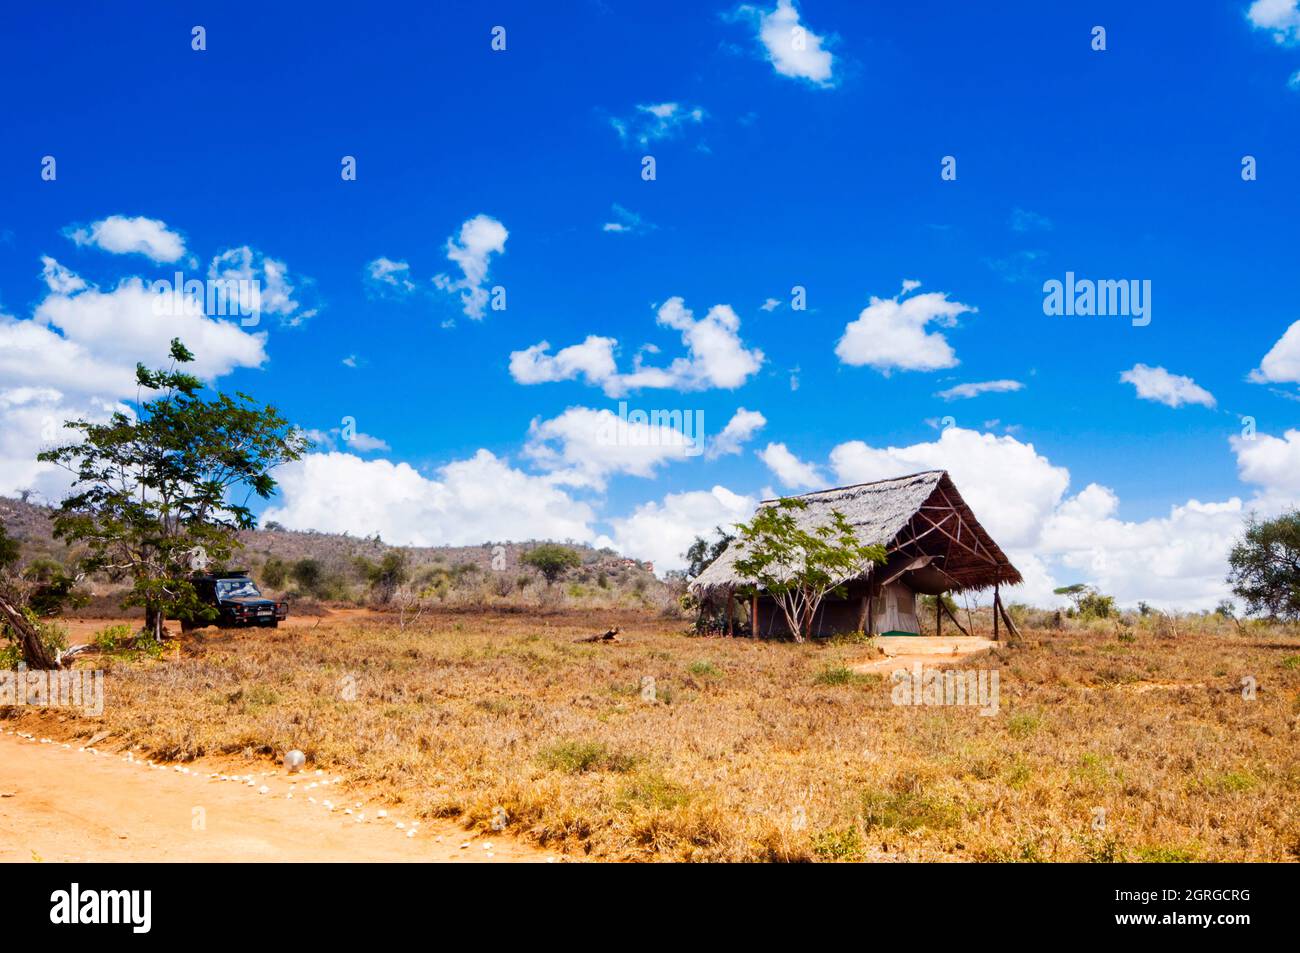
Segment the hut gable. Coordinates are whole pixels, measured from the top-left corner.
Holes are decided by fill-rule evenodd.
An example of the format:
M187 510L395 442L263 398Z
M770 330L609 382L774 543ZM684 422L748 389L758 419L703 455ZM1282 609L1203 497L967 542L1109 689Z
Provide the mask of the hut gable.
M795 516L807 528L826 524L833 509L842 512L862 543L886 547L889 563L869 567L860 579L874 574L881 583L906 570L911 578L930 581L927 587L918 591L956 591L1019 583L1022 577L971 512L946 471L934 470L891 479L813 492L797 497L809 505ZM734 566L744 552L736 540L690 586L698 596L752 583L738 574ZM759 506L773 506L779 501L767 499Z

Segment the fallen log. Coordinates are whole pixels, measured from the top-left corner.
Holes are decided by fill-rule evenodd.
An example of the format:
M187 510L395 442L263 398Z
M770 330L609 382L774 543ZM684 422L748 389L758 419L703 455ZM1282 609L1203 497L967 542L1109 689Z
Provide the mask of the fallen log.
M621 642L617 635L620 631L619 627L614 627L602 634L576 639L573 641L576 643L606 643Z

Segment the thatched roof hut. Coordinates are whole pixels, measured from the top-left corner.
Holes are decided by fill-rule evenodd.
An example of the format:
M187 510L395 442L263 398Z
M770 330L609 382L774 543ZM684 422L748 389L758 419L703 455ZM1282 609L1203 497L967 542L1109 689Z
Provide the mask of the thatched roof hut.
M998 586L1020 584L1022 577L966 504L946 470L932 470L897 478L813 492L797 497L808 505L795 513L800 524L809 529L827 523L833 510L841 511L862 543L886 547L888 563L868 565L863 573L845 584L846 598L825 601L814 628L822 632L849 631L916 633L915 595L995 588L995 628L1001 605L996 593ZM737 589L752 587L755 581L739 575L734 564L744 555L739 541L734 541L690 586L692 592L704 602L730 601ZM760 619L755 631L773 635L784 627L777 611L762 613L765 598L760 591L751 613ZM773 506L779 501L767 499L760 506Z

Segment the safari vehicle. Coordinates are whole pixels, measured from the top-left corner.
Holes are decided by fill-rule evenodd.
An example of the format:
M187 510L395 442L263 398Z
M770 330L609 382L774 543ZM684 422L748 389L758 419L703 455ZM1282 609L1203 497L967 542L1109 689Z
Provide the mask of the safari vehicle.
M181 618L182 630L187 631L208 625L223 627L257 626L274 628L287 617L287 602L265 598L246 571L234 571L196 574L190 577L200 601L217 611L216 619L199 617Z

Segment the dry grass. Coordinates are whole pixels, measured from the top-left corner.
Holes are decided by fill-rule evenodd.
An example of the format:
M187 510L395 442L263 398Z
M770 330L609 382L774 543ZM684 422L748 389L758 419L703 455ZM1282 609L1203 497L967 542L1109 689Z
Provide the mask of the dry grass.
M1002 708L990 718L968 708L895 707L889 680L845 673L866 647L850 644L809 645L689 638L671 624L647 616L551 617L440 615L404 631L383 623L302 631L220 633L210 630L176 660L119 664L109 673L106 715L76 727L85 733L106 728L168 760L248 750L269 756L297 747L314 761L384 789L414 812L487 828L503 808L511 830L557 849L609 859L744 860L1296 860L1300 855L1300 636L1290 629L1197 622L1181 625L1175 638L1160 624L1027 633L1030 642L963 665L998 669ZM625 643L613 647L572 643L611 621L622 626ZM657 702L642 701L642 677L656 678ZM1250 675L1258 684L1255 700L1243 699L1240 680ZM1094 829L1095 809L1105 809L1105 829Z

